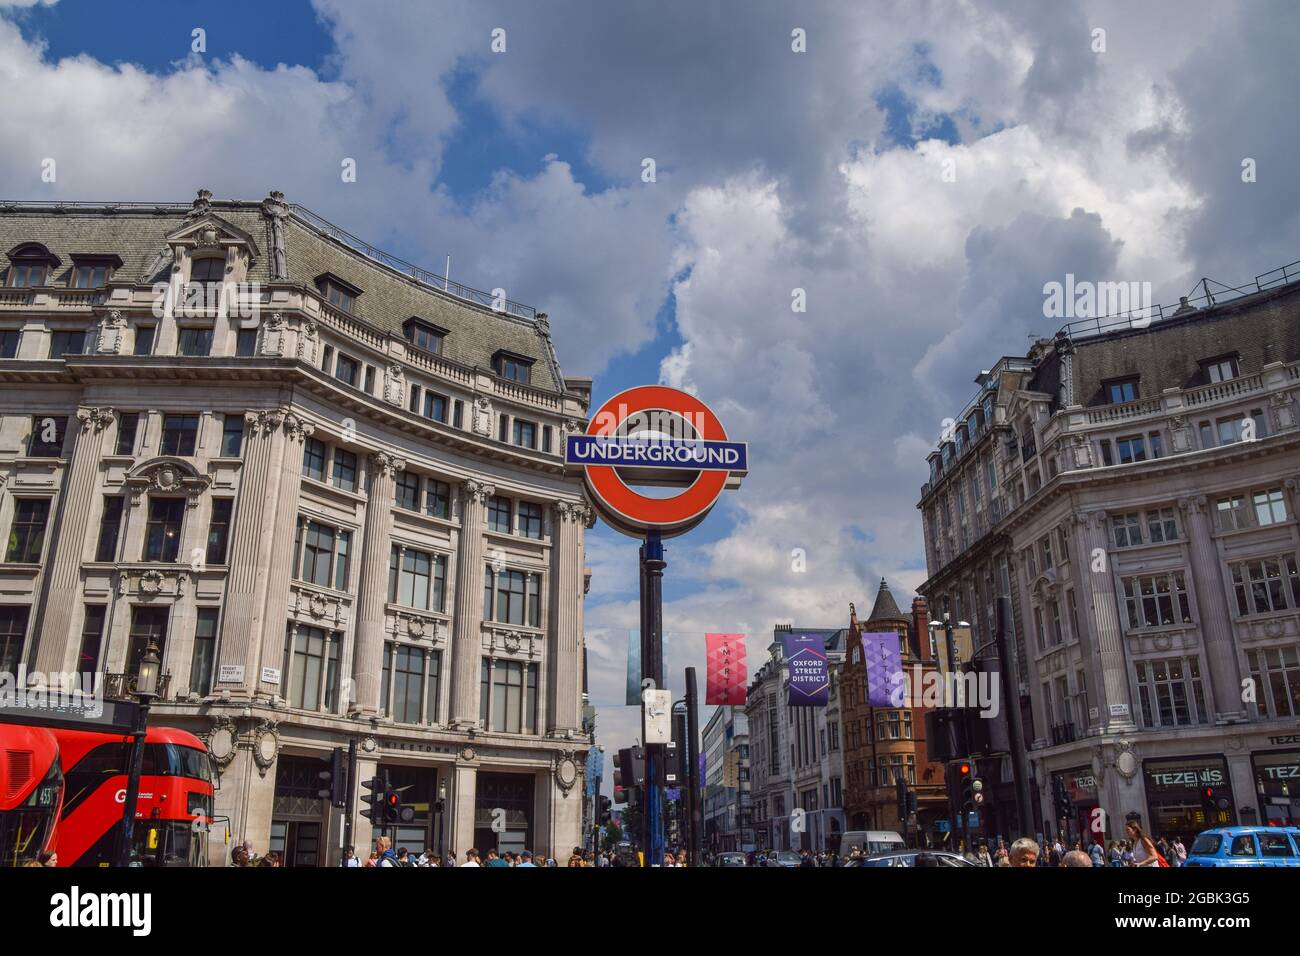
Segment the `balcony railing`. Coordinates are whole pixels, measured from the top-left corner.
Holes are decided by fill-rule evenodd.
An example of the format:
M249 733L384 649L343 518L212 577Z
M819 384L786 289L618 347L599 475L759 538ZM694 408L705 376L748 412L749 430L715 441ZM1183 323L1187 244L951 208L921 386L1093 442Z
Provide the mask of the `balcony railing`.
M1072 722L1060 723L1050 727L1050 735L1053 745L1058 745L1073 742L1076 738L1075 728Z
M133 674L121 673L105 673L104 678L103 692L106 699L115 700L129 700L135 698L137 677ZM169 696L170 686L170 674L164 674L160 676L157 694L158 699L165 699Z

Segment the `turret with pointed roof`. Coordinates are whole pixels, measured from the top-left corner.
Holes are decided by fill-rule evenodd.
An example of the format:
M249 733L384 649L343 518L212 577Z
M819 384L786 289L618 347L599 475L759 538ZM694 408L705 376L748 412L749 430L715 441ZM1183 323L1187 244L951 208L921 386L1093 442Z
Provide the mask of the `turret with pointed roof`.
M901 612L891 592L886 580L882 578L872 611L867 620L868 624L888 622L908 622L909 618Z

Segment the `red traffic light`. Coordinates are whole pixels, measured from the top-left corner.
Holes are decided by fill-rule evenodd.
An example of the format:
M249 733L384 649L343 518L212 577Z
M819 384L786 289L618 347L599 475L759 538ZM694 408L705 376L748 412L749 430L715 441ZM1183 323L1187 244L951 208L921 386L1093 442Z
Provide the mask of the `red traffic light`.
M397 793L390 793L385 797L389 806L397 806L401 800Z
M967 763L962 763L959 767L959 773L963 776L968 775L971 771L971 766Z

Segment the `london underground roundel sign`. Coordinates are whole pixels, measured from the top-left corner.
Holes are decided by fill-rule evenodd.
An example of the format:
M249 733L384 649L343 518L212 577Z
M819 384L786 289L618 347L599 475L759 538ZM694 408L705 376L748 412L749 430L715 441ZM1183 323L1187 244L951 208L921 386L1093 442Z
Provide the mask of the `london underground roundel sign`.
M651 385L631 388L612 397L595 412L585 433L568 436L565 452L566 466L584 471L588 490L600 515L617 530L638 538L654 531L665 537L682 534L700 523L725 489L737 487L747 472L747 444L728 440L726 430L712 410L696 397L675 388ZM651 495L635 489L630 485L662 487L664 494Z

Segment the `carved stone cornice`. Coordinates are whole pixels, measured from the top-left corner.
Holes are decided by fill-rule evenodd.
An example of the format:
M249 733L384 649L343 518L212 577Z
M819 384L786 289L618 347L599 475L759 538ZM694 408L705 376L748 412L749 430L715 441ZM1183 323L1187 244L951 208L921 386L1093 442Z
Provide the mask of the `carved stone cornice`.
M283 425L285 433L290 440L298 443L302 443L313 434L315 429L314 425L292 412L285 412L283 420Z
M1178 507L1183 511L1189 514L1200 514L1205 512L1207 508L1208 500L1207 496L1202 495L1183 497L1178 499Z
M282 426L286 434L291 440L303 442L314 433L314 426L309 422L286 407L281 407L274 409L266 409L245 412L245 423L254 436L266 437Z
M466 503L478 502L484 504L496 493L495 485L475 479L467 479L460 484Z
M77 409L77 418L81 425L83 431L89 431L100 432L115 420L115 414L113 409L109 407L85 407Z
M192 509L197 506L203 494L211 485L213 480L210 475L200 475L193 468L178 461L165 459L155 462L145 462L124 480L130 495L130 506L138 506L144 493L176 494L181 492L187 496L187 508Z
M371 454L368 458L371 474L380 476L389 477L405 470L407 462L403 458L384 452L377 452Z
M1102 510L1087 510L1072 513L1071 518L1075 524L1082 528L1089 529L1100 529L1104 528L1108 519L1107 511Z
M561 522L572 521L576 523L580 523L589 528L594 525L595 512L591 505L584 502L577 502L562 500L553 503L552 507L555 514Z

